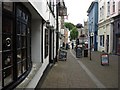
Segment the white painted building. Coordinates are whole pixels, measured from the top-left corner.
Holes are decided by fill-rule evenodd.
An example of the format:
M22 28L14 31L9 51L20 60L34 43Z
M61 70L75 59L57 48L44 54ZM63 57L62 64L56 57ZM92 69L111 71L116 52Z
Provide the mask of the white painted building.
M98 51L102 51L110 53L114 52L113 51L113 17L117 15L118 15L118 1L120 0L99 0L99 14L98 29Z
M1 15L3 19L3 25L4 25L0 31L0 58L0 90L1 88L3 89L7 87L11 88L16 87L13 85L18 85L17 88L35 88L45 71L49 65L50 64L54 64L57 56L56 51L56 6L58 3L54 0L39 0L33 1L34 0L29 0L26 2L23 1L19 2L5 2L1 4L0 5L3 5L2 11L2 15L0 14ZM8 60L13 63L7 65L10 69L6 71L5 71L7 67L1 67L5 60ZM10 52L5 54L3 50L10 49L10 47L14 47L13 49L14 51L9 50L9 51ZM12 35L9 37L5 34L1 34L6 32ZM14 35L7 31L7 30L12 31L16 35ZM1 76L3 72L5 77ZM13 17L17 19L13 20ZM17 27L15 29L13 25ZM5 36L5 39L1 37ZM12 37L16 37L16 39L14 38L10 38ZM8 53L12 52L12 55ZM18 48L19 46L20 44L20 48ZM13 42L14 40L14 43L10 43ZM4 44L7 43L8 41L8 44ZM17 31L20 30L19 32ZM1 41L3 40L4 42ZM22 60L20 61L17 60ZM20 81L23 80L22 82ZM17 84L20 83L19 85Z

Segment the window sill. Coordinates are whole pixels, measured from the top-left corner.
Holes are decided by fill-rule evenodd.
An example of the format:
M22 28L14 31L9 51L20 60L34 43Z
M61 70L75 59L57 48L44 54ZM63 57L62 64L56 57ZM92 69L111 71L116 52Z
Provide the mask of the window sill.
M42 63L33 63L31 71L29 74L22 83L21 83L15 88L26 88L27 86L34 77L42 65Z

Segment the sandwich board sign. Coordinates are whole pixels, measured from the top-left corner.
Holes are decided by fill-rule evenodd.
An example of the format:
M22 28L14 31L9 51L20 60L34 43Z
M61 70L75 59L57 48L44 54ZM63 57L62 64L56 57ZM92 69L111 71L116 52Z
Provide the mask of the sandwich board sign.
M105 53L101 55L101 65L109 65L109 55Z

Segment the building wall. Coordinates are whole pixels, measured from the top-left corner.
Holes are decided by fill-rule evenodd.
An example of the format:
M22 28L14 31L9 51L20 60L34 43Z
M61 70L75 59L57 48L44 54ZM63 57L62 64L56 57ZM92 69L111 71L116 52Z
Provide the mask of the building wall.
M115 17L117 14L118 16L118 4L119 6L118 1L120 1L120 0L106 0L108 1L104 0L99 0L99 24L98 37L99 43L98 43L100 47L98 47L99 52L100 51L104 51L110 53L114 52L113 51L113 20L114 22L113 17ZM104 37L104 46L100 46L100 35L103 35ZM115 2L115 10L113 13L113 2ZM103 31L100 29L103 28Z
M92 33L92 36L91 41L89 38L89 49L90 47L90 40L91 42L92 49L96 51L98 46L97 34L98 30L98 25L97 27L98 19L98 1L96 0L96 1L91 3L91 5L88 10L88 14L89 18L88 23L89 21L89 37Z
M45 57L45 30L47 27L46 28L46 23L45 23L48 19L50 21L50 25L54 27L52 34L52 42L54 41L53 47L52 45L51 48L52 46L52 50L54 53L54 57L51 58L55 58L56 56L56 30L55 32L56 25L56 21L55 17L48 6L47 1L45 0L41 0L40 2L36 1L38 2L33 1L35 2L31 1L33 0L28 0L28 2L23 2L19 5L22 5L26 7L26 9L30 11L31 16L30 20L31 18L31 29L30 27L31 33L31 51L32 67L31 71L29 68L30 72L27 77L25 75L26 79L22 80L24 81L22 82L17 86L20 88L24 88L26 87L31 88L35 88L42 76L43 75L44 75L43 73L49 64L50 63L49 60L49 54L50 52L48 52L48 55L45 59L44 55ZM2 28L1 11L0 12L0 29L1 27L0 32L0 88L1 90L2 80L2 66L1 68L2 60ZM33 70L33 69L36 69L34 73ZM30 76L31 76L31 78L27 78ZM54 39L53 37L54 35ZM43 49L42 47L43 45ZM49 51L49 49L47 50ZM31 79L32 77L32 81ZM17 80L16 82L18 82ZM44 21L44 24L43 22ZM52 54L53 56L53 53Z
M113 50L114 54L116 54L120 55L120 13L118 16L114 17L115 22L114 20L113 30L114 30L113 37L114 39L113 38L114 43L113 47L114 45Z
M33 61L39 63L41 63L42 62L42 64L38 71L34 77L28 85L27 88L35 88L38 82L42 76L43 75L44 75L43 73L48 65L49 63L49 53L48 55L45 59L45 41L44 43L45 39L45 35L44 37L45 33L45 29L47 28L45 24L43 26L43 33L41 33L41 24L42 24L40 19L42 18L43 19L46 21L48 20L50 21L50 25L55 27L53 28L56 28L56 20L55 18L49 9L47 5L47 2L44 0L43 0L39 2L34 2L30 1L31 5L37 10L37 13L39 13L41 17L41 18L38 19L32 22L34 23L33 25L33 29L32 27L33 31L33 47L36 47L32 49L34 54L33 55ZM55 34L54 35L54 39L53 37L53 36L51 37L53 38L54 44L51 48L52 49L51 51L55 50L54 51L54 57L52 56L50 57L55 58L56 56L56 50L55 52L56 48L56 42L55 44L56 40L56 34L54 30L52 33L52 35ZM41 34L43 34L43 42L41 42ZM41 60L42 60L41 55L42 52L43 54L43 62ZM41 44L43 44L43 50L41 50ZM36 44L38 45L35 45ZM49 52L49 49L48 50ZM35 52L37 53L34 53ZM53 53L52 54L53 56Z

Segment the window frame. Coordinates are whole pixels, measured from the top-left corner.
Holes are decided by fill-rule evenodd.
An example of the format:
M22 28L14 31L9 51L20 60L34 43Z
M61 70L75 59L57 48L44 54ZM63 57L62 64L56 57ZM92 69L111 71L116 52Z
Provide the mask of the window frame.
M13 32L11 33L8 32L8 33L3 32L3 28L2 29L2 40L3 42L3 37L7 35L11 35L12 33L12 42L14 42L11 47L12 47L11 51L9 50L4 50L4 48L2 48L2 53L1 51L2 55L2 87L3 89L9 87L7 88L12 87L14 87L22 81L27 76L30 71L32 67L31 54L31 13L29 11L22 3L12 2L13 4L13 10L12 12L8 10L7 10L4 8L2 8L2 22L6 17L11 19L13 22ZM26 51L26 55L24 54L26 57L26 58L20 60L22 61L17 61L17 53L16 53L18 49L16 43L17 45L17 38L16 40L17 35L23 37L25 37L26 41L25 40L26 45L25 45L26 47L21 48L20 46L20 51L24 50ZM19 19L20 21L20 22L25 24L28 27L24 30L26 30L26 36L24 33L23 35L15 33L17 32L17 23L16 23ZM5 58L4 53L8 53L6 52L11 52L12 54L13 65L9 65L8 67L4 68L5 65L3 61L4 61ZM7 69L8 68L12 68L12 81L9 83L5 84L4 82L5 78L4 77L4 73L5 69ZM25 17L17 17L16 13L17 7L20 7L25 13L23 16ZM23 65L20 65L24 67L22 69L21 67L22 73L19 77L17 71L18 69L17 68L18 62L22 64ZM2 1L2 7L4 7L4 3ZM22 41L20 42L21 44L22 46ZM26 13L27 16L25 16ZM29 52L29 57L28 55ZM3 27L3 23L2 26ZM20 26L19 28L21 28ZM9 42L8 43L9 45ZM2 44L3 46L3 43Z
M49 47L48 49L49 45L49 33L48 29L45 29L45 46L44 44L45 48L45 59L48 55L49 49L48 51Z

